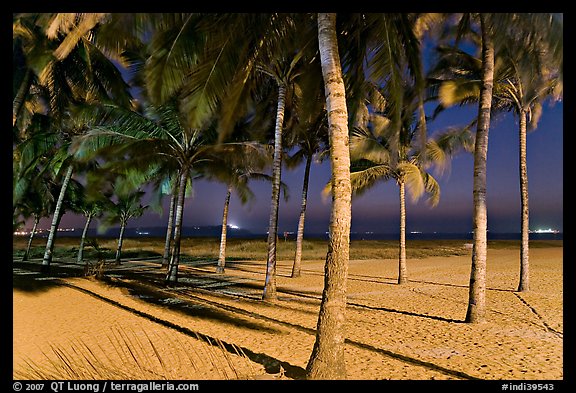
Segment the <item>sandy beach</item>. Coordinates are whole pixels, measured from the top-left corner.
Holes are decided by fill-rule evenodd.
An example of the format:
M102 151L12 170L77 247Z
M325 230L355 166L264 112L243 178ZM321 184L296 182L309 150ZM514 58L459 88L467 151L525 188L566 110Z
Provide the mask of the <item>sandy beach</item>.
M56 379L128 379L135 378L192 380L211 379L301 379L312 349L323 283L324 260L304 260L301 278L290 278L291 261L280 260L277 267L279 299L275 302L260 301L265 271L264 261L229 261L224 275L214 274L215 263L188 263L181 266L178 286L170 288L162 287L164 272L154 261L136 260L107 268L104 279L77 277L65 273L71 266L54 262L52 275L43 278L38 272L38 263L13 263L13 375L15 379L38 379L40 375ZM408 259L409 284L396 285L397 260L351 260L349 264L346 362L348 379L355 380L559 380L563 379L563 247L530 249L531 291L517 293L519 249L488 249L487 322L474 325L463 323L467 307L471 255Z

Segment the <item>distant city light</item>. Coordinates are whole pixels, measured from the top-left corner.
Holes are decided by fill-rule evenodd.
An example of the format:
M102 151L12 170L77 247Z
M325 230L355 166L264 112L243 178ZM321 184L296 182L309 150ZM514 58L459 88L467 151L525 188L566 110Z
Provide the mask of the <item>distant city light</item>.
M27 235L31 234L32 230L25 230L27 229L13 232L13 234L18 236ZM57 231L60 232L71 232L75 231L75 228L58 228ZM34 234L42 234L40 233L48 232L48 230L42 229L37 229Z
M240 229L239 226L232 224L231 224L228 226L232 229Z
M559 233L559 230L554 229L550 228L546 228L548 229L541 229L531 230L528 232L533 233Z

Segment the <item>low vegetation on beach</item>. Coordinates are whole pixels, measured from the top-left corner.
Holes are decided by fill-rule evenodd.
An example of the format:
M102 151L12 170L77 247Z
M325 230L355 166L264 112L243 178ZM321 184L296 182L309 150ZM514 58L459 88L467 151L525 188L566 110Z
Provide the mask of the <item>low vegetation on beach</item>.
M416 259L437 256L457 256L470 254L470 240L407 240L407 257ZM398 257L398 242L394 240L357 240L350 243L350 259L358 260L377 259L393 259ZM183 238L181 247L182 261L214 261L218 259L219 239L211 238ZM227 260L264 260L266 256L266 239L238 239L232 238L227 241ZM157 238L129 238L124 241L122 258L161 258L165 239ZM79 238L63 237L58 239L53 258L75 260L78 250ZM303 240L303 260L317 260L325 258L328 241L319 239ZM113 260L117 240L109 237L95 240L105 259ZM278 240L277 256L278 260L289 260L294 258L294 241ZM517 240L494 240L488 242L488 247L494 249L519 249L521 243ZM45 239L39 238L34 240L29 259L42 258L45 248ZM535 240L530 242L531 248L548 247L563 247L563 240ZM25 237L15 237L13 244L13 255L15 259L23 255L27 240ZM87 246L84 252L86 260L97 260L98 251L92 246Z

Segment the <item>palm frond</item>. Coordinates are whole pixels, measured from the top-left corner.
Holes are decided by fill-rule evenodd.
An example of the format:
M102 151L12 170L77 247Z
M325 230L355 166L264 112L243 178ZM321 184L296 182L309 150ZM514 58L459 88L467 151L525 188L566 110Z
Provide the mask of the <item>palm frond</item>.
M106 18L109 15L105 13L82 13L78 14L66 14L62 17L57 14L52 25L47 29L47 36L55 38L59 35L66 35L54 52L54 56L60 60L66 58L82 38L86 37L88 33Z
M161 14L156 22L158 24L149 46L151 55L144 68L149 95L155 103L162 103L180 90L186 77L196 64L198 60L198 54L204 50L205 39L202 33L195 28L198 16L191 14L175 14L171 15Z
M420 168L416 165L410 162L400 162L398 165L397 170L399 174L399 180L404 182L413 203L417 202L425 191L425 185Z
M398 165L399 178L404 181L413 203L416 203L425 192L428 197L427 202L433 207L438 204L440 196L440 187L435 178L417 165L411 162L403 162Z
M359 196L374 186L379 182L384 182L395 176L395 173L390 166L386 165L372 163L362 160L364 161L357 161L353 162L351 169L350 177L353 194ZM331 186L329 191L331 193Z
M438 96L441 103L444 107L449 107L471 101L477 101L480 93L480 80L456 79L443 82L440 86Z
M305 160L307 156L307 152L303 149L298 149L296 152L282 160L284 163L287 169L294 169L298 167Z
M368 130L358 128L354 128L351 132L350 139L350 155L352 160L365 159L376 163L383 164L391 162L391 151L385 146Z
M463 127L451 127L445 130L436 133L433 138L429 139L426 145L426 153L427 163L433 164L438 174L443 174L449 167L450 163L450 159L461 151L470 152L474 151L475 138L472 129L476 123L477 119L474 119L471 123ZM416 157L420 159L417 152Z
M29 170L33 169L38 162L44 158L53 154L60 144L60 140L57 133L49 131L43 131L45 132L34 133L32 137L18 145L16 149L19 155L19 173L24 176Z
M424 180L425 184L425 192L428 197L427 202L431 208L437 206L440 200L441 192L439 184L436 180L431 174L427 173L423 173Z

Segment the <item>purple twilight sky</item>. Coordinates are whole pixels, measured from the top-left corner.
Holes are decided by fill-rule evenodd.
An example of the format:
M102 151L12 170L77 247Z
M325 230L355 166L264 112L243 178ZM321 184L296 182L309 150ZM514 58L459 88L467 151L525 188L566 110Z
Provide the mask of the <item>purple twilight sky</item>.
M536 130L528 133L527 146L530 206L530 229L551 228L563 231L563 103L552 106L547 105ZM493 115L489 137L487 185L488 211L488 230L495 232L520 232L520 206L518 168L518 130L517 119L510 113ZM415 203L407 198L407 231L438 232L467 232L472 230L472 190L473 158L471 153L461 153L452 160L450 170L436 177L441 187L441 202L434 208L430 208L423 198ZM378 233L397 233L399 225L399 204L398 187L393 181L379 184L362 195L353 199L352 214L352 232L372 231ZM220 225L226 189L223 184L206 181L196 181L193 196L185 201L184 226ZM229 224L258 233L266 233L270 210L271 184L257 181L252 183L255 199L243 206L234 194L230 202ZM328 229L331 201L322 197L321 190L330 178L330 165L328 160L321 164L312 164L306 226L306 233L323 233ZM290 200L286 203L281 197L279 217L279 233L296 230L301 200L301 194L304 165L294 170L283 169L282 179L289 187ZM449 126L465 124L475 116L476 107L448 109L428 125L432 133ZM168 198L166 198L163 216L151 210L142 217L131 221L128 227L164 226L167 222ZM83 217L68 213L62 219L60 227L82 227L86 221ZM41 227L48 228L51 220L46 218L41 221Z

